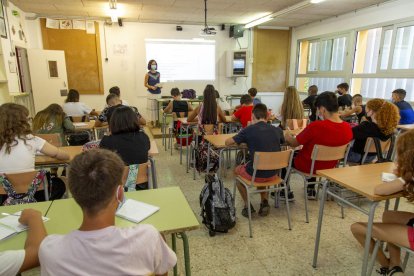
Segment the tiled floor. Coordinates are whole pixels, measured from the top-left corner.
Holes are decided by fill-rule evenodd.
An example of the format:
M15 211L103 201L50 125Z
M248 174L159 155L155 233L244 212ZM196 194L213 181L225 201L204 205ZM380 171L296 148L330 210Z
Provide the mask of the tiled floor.
M318 268L314 269L311 265L316 234L317 216L320 202L310 201L309 206L310 224L305 223L303 192L303 185L299 176L293 175L291 185L296 197L295 202L291 204L292 230L288 230L285 208L283 204L277 209L272 207L269 216L265 217L253 216L253 238L248 237L248 221L240 215L241 198L238 194L236 199L237 217L236 227L226 234L218 234L214 237L209 237L207 230L201 225L200 229L188 233L190 245L192 275L250 275L254 276L265 275L360 275L362 255L362 249L353 237L350 231L350 225L354 222L367 220L366 216L352 209L346 208L345 219L340 219L340 209L336 203L330 202L326 204L318 264ZM199 194L204 183L202 176L198 176L197 180L192 180L192 174L186 174L184 165L179 164L179 152L174 149L173 156L162 150L161 141L159 138L157 142L160 152L156 159L159 187L180 186L196 216L200 219ZM184 275L184 270L181 243L178 243L178 267L180 275ZM413 210L412 206L401 199L400 210ZM232 192L232 176L229 170L225 184ZM406 275L414 275L414 261L410 260ZM257 211L259 207L259 195L252 200ZM379 221L384 204L378 207L377 219ZM38 275L38 269L25 274L32 275Z

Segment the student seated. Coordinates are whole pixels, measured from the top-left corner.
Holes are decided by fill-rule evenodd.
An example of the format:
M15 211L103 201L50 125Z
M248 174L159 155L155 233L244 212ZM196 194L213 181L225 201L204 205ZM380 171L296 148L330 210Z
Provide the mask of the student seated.
M64 105L63 104L63 109L67 116L79 116L90 115L97 116L98 114L96 111L85 104L79 101L80 96L78 91L74 89L70 89L68 93L67 98Z
M352 128L354 143L349 153L348 158L348 162L358 163L360 162L364 154L365 145L368 137L378 138L383 141L388 140L395 131L398 124L399 118L398 108L394 105L382 99L373 99L368 101L365 109L367 116L372 120L368 121L364 121L359 125ZM370 162L376 158L376 154L372 154L367 156L367 162Z
M127 106L129 106L128 102L126 100L122 99L121 100L120 92L120 88L118 86L114 86L109 89L109 94L113 94L117 95L120 100L122 105ZM107 107L108 107L108 105L104 106Z
M310 107L311 113L309 116L309 120L312 122L316 120L316 109L314 104L317 96L318 91L318 87L315 85L311 85L308 89L308 97L304 100L302 102L303 105L306 105Z
M338 98L338 103L339 107L343 108L346 107L350 107L352 104L352 97L349 93L348 95L349 90L349 86L348 83L342 83L337 85L337 92L340 96Z
M397 89L392 92L392 100L395 105L399 108L400 116L400 120L399 124L413 124L414 122L414 112L412 107L409 103L404 100L406 95L406 91L403 89Z
M26 209L22 211L19 220L20 223L28 226L27 232L27 236L24 249L16 250L9 250L0 252L0 275L9 276L20 275L20 273L33 268L39 266L38 250L41 243L47 234L42 219L42 215L39 211L31 209Z
M110 136L104 136L101 141L99 147L116 152L122 159L127 166L129 165L146 163L148 160L148 152L150 149L150 141L148 137L140 128L137 117L133 110L127 106L122 106L115 109L111 117L109 126ZM148 183L140 185L136 185L136 190L148 189Z
M193 110L193 108L189 102L187 101L181 100L181 94L178 88L172 88L170 93L173 98L173 100L169 102L167 106L163 111L165 113L174 113L177 115L177 119L181 117L179 113L181 112L185 113L185 114L184 118L188 116L188 112Z
M338 111L338 101L335 93L326 91L322 93L316 98L315 105L319 119L306 127L300 134L295 137L288 133L285 134L285 139L288 144L293 147L303 146L294 160L293 166L300 171L306 173L310 172L312 160L311 157L314 145L320 145L333 147L345 145L352 140L352 131L349 124L341 120ZM331 161L315 161L314 173L318 170L334 168L337 164L336 160ZM309 199L316 199L316 194L315 185L310 184L308 187L307 194ZM315 181L313 178L309 181Z
M282 130L267 123L267 109L266 105L260 103L255 105L252 112L252 124L242 130L235 136L226 140L224 144L229 145L247 143L250 156L254 159L255 152L274 152L281 151L281 146L284 142L284 139ZM253 160L250 160L247 164L236 167L235 174L247 179L251 181L253 172ZM265 171L257 170L255 182L265 182L274 180L277 174L277 170L271 171ZM268 192L260 193L261 197L261 202L259 212L259 216L267 216L269 212L270 207L268 203ZM244 207L241 214L245 217L248 217L247 198L246 188L238 182L237 187L244 201ZM251 206L251 212L254 213L255 209Z
M6 174L9 173L19 173L35 171L35 161L36 153L40 152L45 155L61 160L65 160L69 159L69 155L63 151L45 141L44 139L34 136L30 127L28 120L29 112L25 106L13 103L6 103L0 106L0 173ZM62 196L65 190L65 186L58 186L56 182L52 184L54 191L50 198L55 196L59 198ZM38 201L44 201L44 191L37 191L29 188L29 193L34 193L34 198ZM0 196L0 204L8 197L12 197L15 192L10 190L6 196Z
M69 175L69 187L74 199L82 210L83 220L79 228L66 235L50 235L45 238L40 246L39 255L42 275L152 275L167 275L168 271L176 264L176 255L167 245L156 229L152 225L141 224L126 228L115 227L115 213L124 199L124 190L122 180L124 168L124 163L116 153L102 149L94 149L76 156L70 164Z
M248 93L251 97L253 101L253 105L257 105L255 104L261 103L261 100L257 98L256 97L257 93L257 89L253 87L249 89L248 92Z
M399 246L405 247L414 250L414 212L392 211L384 211L382 218L382 223L373 223L370 251L371 253L376 239L387 243L389 258L380 246L376 259L380 263L381 267L378 271L381 275L402 275L403 271L401 267L401 254ZM403 191L406 198L411 202L414 200L414 181L412 176L414 175L414 131L410 130L400 135L397 141L396 146L397 157L395 174L400 177L392 182L380 184L374 190L375 194L384 196ZM359 243L364 247L367 228L367 222L358 222L351 225L351 229L352 233Z
M253 99L247 94L246 94L241 97L240 102L240 107L232 116L232 120L237 121L237 119L241 123L243 128L247 127L248 123L251 122L252 118L253 103Z
M105 108L98 117L96 121L95 122L95 127L107 126L109 121L112 114L115 109L121 106L123 106L121 101L117 95L110 93L106 98L106 100L108 107ZM141 125L145 125L146 121L136 109L136 114L138 118L140 126Z
M362 95L358 94L355 94L352 98L352 105L350 109L347 109L340 113L342 118L344 119L355 114L358 119L358 123L359 125L362 121L367 120L366 115L366 109L364 104L363 106L363 99Z
M280 115L278 117L281 122L281 125L282 129L287 129L287 120L290 119L296 119L300 120L304 119L304 109L298 93L296 87L292 86L288 86L285 91L283 100L280 111Z
M221 98L219 93L216 89L215 92L217 104L222 110L223 111L227 113L225 114L229 114L229 111L232 109L229 103L223 98Z
M65 133L70 131L74 131L75 127L70 119L66 115L63 110L61 106L57 104L52 104L43 110L38 112L35 116L33 120L33 132L36 134L51 134L58 133L61 138L61 142L63 146L67 145L67 142L65 138Z

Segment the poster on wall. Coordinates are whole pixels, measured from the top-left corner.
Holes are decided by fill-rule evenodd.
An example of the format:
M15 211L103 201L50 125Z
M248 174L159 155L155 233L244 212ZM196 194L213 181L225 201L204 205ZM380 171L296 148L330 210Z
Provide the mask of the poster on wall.
M57 78L59 77L58 70L57 61L55 61L49 60L48 63L49 74L49 78Z
M60 25L60 29L72 29L72 20L59 20Z
M94 21L86 21L86 33L89 34L95 34L95 26Z
M0 6L1 4L0 11L0 36L3 38L7 38L7 32L5 19L4 15L3 4L3 0L0 0Z
M73 29L82 30L86 30L85 21L81 20L72 20L72 23Z
M56 20L47 18L46 21L46 28L57 29L59 29L59 20Z

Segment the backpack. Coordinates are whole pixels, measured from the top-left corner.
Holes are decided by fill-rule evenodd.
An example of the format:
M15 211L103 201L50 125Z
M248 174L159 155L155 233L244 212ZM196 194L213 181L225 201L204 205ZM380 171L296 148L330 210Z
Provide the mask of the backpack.
M236 222L235 210L233 202L233 198L228 188L224 188L222 181L218 178L216 174L207 174L205 177L205 184L201 191L199 199L200 201L202 223L205 224L209 231L209 236L214 236L216 232L220 232L227 233L229 229L233 228L235 226Z
M70 134L67 139L69 145L72 146L78 146L83 145L90 141L91 141L90 134L88 131L77 131L77 132Z
M192 89L184 89L182 93L182 98L195 99L196 97L196 91Z

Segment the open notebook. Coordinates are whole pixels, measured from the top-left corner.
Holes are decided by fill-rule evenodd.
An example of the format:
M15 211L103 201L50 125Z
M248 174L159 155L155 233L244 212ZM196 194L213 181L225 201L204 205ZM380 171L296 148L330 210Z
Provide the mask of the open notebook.
M121 207L116 213L117 216L128 220L133 222L138 223L150 216L156 212L160 209L159 207L155 206L135 200L131 199L127 199L122 205Z
M28 229L28 226L20 224L18 220L19 220L21 212L18 212L11 215L6 216L0 219L0 240L6 239L7 238L13 235L24 231ZM42 218L44 222L49 220L48 218L44 217L42 217Z

